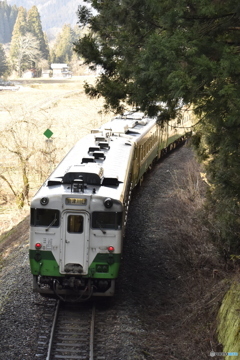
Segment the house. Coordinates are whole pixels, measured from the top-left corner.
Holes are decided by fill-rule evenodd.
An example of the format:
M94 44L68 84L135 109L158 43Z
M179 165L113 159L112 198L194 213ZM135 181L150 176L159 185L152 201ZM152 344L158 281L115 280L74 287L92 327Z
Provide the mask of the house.
M22 75L23 78L26 78L30 79L28 78L33 78L37 76L37 72L36 69L32 68L34 69L29 69L25 71Z
M41 73L41 75L43 78L47 78L51 77L52 71L52 70L47 69L43 69Z
M53 78L60 77L71 77L72 75L72 74L69 70L69 68L67 64L59 63L54 63L52 65L51 63L52 75Z

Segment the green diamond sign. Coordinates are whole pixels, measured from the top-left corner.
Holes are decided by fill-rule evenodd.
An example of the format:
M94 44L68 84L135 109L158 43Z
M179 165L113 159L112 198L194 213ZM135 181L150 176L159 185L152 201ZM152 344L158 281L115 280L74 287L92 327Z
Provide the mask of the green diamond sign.
M53 132L49 129L47 129L44 133L45 136L49 139L53 134Z

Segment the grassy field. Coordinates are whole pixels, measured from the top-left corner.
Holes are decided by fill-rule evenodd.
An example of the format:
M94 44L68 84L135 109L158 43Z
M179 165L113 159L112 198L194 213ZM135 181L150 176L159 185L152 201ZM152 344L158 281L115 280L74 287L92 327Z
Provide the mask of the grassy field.
M95 76L83 76L70 79L43 79L15 80L16 91L6 90L0 91L0 114L1 148L0 155L1 173L15 188L19 188L22 182L19 159L14 151L18 147L26 152L36 148L40 149L39 157L30 157L30 178L30 195L33 195L43 180L40 169L44 163L47 167L44 173L51 172L53 168L65 155L76 142L76 141L96 127L112 118L113 114L103 114L103 99L92 100L87 97L84 91L84 81L91 83L95 81ZM18 223L29 211L28 205L19 211L14 202L14 197L8 183L1 178L0 183L0 234ZM48 127L53 133L50 143L43 134ZM44 154L50 147L56 149L53 155L47 158ZM17 138L15 144L12 143L13 139L9 133L9 129L13 129Z
M16 80L16 85L17 91L0 91L0 129L3 130L6 125L15 120L24 117L36 121L39 125L39 135L42 135L41 131L50 126L54 134L55 139L58 141L67 137L69 146L73 145L79 137L89 132L89 129L106 120L106 117L99 113L102 110L103 100L91 100L85 95L83 87L85 81L92 83L96 79L93 77L85 77L83 76L65 80L38 80L34 79L30 80ZM38 139L44 141L44 137Z

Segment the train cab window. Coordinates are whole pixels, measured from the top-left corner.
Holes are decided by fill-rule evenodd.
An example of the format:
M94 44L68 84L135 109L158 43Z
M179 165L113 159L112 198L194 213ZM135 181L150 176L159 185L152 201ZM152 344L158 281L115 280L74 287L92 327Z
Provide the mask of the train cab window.
M42 209L44 208L39 209L31 208L31 224L32 226L36 226L49 227L47 226L51 225L51 227L58 227L60 223L60 211L55 209Z
M93 212L92 215L92 228L95 229L110 229L114 230L121 229L122 221L122 212Z
M68 218L67 231L70 233L83 233L83 216L79 215L69 215Z

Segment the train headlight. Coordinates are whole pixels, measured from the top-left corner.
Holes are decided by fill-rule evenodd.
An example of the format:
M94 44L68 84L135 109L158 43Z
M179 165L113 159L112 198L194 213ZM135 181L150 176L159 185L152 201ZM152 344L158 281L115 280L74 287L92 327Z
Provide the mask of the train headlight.
M109 209L110 208L111 208L113 204L113 200L110 198L106 198L104 201L104 206Z
M114 250L115 250L113 246L110 246L107 248L110 253L114 252Z
M36 243L35 246L36 250L40 250L42 246L42 244L40 243Z
M40 201L41 205L47 205L49 201L49 199L47 197L43 197Z

